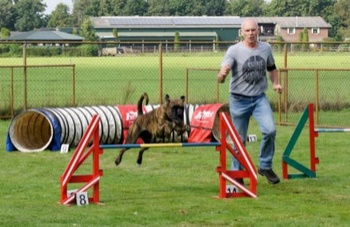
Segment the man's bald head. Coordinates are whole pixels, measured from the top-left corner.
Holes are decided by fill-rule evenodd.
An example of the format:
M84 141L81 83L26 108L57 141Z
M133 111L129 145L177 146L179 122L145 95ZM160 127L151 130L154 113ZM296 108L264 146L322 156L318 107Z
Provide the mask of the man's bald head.
M244 19L241 25L241 29L243 30L247 27L254 27L258 28L258 24L256 20L252 18L247 18L245 19Z
M257 38L259 34L259 28L258 24L256 20L252 18L248 18L244 19L241 25L241 34L243 37L243 43L247 46L253 48L255 47L257 42Z

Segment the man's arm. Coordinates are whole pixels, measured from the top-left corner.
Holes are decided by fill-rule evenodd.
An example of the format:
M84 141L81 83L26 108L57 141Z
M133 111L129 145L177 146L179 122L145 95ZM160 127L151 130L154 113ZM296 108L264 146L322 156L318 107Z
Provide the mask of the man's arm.
M280 84L278 78L278 72L276 68L275 64L271 66L268 66L267 69L268 70L271 82L272 82L273 88L276 92L281 93L283 89L283 88Z

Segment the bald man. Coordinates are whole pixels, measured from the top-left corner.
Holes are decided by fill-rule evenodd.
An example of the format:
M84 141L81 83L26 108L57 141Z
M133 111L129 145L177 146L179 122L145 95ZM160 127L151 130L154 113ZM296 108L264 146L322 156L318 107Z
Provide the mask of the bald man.
M241 29L242 41L229 47L221 63L221 67L217 77L218 82L224 83L227 76L231 73L229 91L229 99L230 113L232 121L244 144L246 143L247 133L251 116L256 120L259 126L262 136L259 158L259 164L258 173L266 178L269 183L276 184L280 182L279 178L273 170L273 159L275 152L275 144L276 130L272 110L265 93L268 88L268 83L267 72L272 83L273 89L277 92L282 92L282 87L279 83L277 69L270 44L264 42L258 41L259 27L256 21L251 18L247 18L242 22ZM232 155L232 170L243 170L241 165ZM235 179L244 185L243 178Z

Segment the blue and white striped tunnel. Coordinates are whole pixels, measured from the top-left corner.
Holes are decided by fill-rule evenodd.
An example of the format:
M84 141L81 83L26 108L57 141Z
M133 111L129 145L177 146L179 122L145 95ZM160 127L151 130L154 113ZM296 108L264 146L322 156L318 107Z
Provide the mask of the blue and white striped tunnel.
M62 144L68 144L73 147L77 146L94 114L98 114L100 117L100 143L106 144L119 143L121 139L122 129L122 125L120 115L117 108L112 106L92 106L90 107L66 108L53 108L31 109L25 111L15 116L10 125L8 133L7 151L18 150L24 152L38 152L47 149L54 150L59 150Z
M100 117L99 129L100 127L100 144L122 144L123 125L119 109L115 106L91 106L89 107L63 108L51 108L29 109L17 115L12 119L8 132L6 146L6 151L13 151L18 150L22 152L39 152L48 149L54 151L60 150L62 144L67 144L71 147L77 146L94 114L98 114ZM198 105L193 105L187 104L184 116L185 123L190 124L191 117ZM188 135L186 137L172 136L173 140L164 142L186 142ZM160 106L158 105L146 105L146 111L148 112Z

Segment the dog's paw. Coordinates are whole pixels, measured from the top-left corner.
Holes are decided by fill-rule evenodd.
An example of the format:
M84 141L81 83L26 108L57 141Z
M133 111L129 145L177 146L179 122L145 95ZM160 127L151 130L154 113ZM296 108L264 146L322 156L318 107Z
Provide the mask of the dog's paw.
M136 162L138 166L141 166L142 162L142 158L138 158Z
M118 157L115 161L115 165L118 166L121 162L121 161Z

